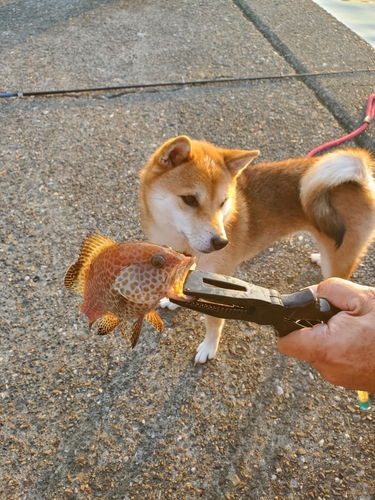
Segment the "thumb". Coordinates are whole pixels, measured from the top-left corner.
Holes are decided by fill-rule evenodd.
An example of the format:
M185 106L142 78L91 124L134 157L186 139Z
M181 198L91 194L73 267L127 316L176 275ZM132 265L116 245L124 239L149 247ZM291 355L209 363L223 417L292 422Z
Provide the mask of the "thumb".
M293 332L283 337L278 337L278 348L280 353L312 363L321 357L321 351L322 340L326 338L328 334L328 324L320 323L311 328L304 328Z
M324 281L317 286L313 291L316 297L323 298L327 300L334 306L340 309L356 315L362 314L366 301L365 299L367 287L362 286L339 278L331 278Z

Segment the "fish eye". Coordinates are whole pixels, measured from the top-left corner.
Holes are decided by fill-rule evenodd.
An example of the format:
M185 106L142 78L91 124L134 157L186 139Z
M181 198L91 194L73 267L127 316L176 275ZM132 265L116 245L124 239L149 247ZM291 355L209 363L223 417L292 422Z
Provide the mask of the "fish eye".
M185 196L181 196L181 198L185 204L191 207L197 207L198 205L198 201L196 197L192 195L189 195Z
M151 263L153 267L158 268L162 268L165 263L165 258L160 254L156 254L151 257Z

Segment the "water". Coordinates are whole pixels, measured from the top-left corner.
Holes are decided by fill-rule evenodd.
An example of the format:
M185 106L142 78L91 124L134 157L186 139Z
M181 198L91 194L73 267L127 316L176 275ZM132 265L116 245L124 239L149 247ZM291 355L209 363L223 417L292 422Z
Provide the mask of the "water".
M313 0L340 21L351 29L373 46L375 47L375 0Z

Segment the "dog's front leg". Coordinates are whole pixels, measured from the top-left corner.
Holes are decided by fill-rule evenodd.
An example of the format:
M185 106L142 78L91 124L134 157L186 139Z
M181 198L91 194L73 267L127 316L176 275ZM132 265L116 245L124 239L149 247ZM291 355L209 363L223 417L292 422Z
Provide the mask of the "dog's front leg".
M203 364L208 360L214 358L217 351L220 338L221 334L225 321L226 320L206 315L205 320L206 334L203 342L199 345L195 359L195 364Z

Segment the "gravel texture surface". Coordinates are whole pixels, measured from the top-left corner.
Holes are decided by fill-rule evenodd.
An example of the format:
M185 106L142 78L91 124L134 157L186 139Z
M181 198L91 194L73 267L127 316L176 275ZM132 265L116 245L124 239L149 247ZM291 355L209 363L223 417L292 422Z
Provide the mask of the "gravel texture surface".
M89 332L86 318L76 310L81 300L63 289L63 278L68 266L76 260L82 239L90 232L99 232L118 240L143 240L137 203L138 172L154 149L169 138L182 133L231 148L260 148L262 161L305 155L314 147L345 133L330 107L312 86L301 80L273 80L202 86L23 99L0 99L0 446L0 498L5 500L158 499L374 499L374 409L359 410L355 392L328 385L310 365L279 355L272 329L242 322L227 321L217 358L203 366L193 366L194 352L205 334L201 315L187 310L159 311L167 327L163 335L146 326L134 351L118 332L103 338ZM292 73L294 69L235 4L228 0L202 1L46 0L0 1L0 91L86 87L169 80ZM345 67L374 66L374 50L310 1L251 2L246 2L311 71L321 69L317 62L325 46L332 45L327 68ZM320 269L309 262L309 254L316 249L305 232L280 242L237 270L237 277L287 293L321 280ZM372 89L369 75L322 78L320 82L354 123L360 123L365 102ZM375 249L373 245L353 276L353 281L375 286ZM375 136L371 129L367 135L370 147ZM332 26L322 35L318 27Z

